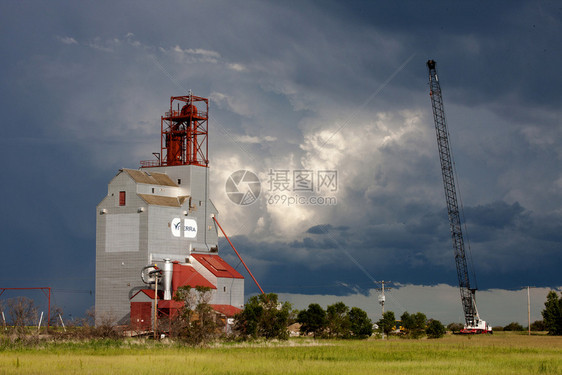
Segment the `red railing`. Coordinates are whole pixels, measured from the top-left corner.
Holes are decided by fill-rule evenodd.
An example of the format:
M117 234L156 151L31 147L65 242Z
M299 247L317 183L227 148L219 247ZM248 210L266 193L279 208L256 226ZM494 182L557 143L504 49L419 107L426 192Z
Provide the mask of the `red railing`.
M140 164L141 168L157 167L161 166L161 164L160 160L143 160L145 161L140 161Z

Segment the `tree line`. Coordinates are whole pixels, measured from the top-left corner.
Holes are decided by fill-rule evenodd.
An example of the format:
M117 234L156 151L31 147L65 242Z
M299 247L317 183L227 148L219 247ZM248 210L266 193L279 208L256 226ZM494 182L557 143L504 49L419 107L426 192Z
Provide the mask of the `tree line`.
M464 327L459 323L450 323L446 329L440 321L427 318L425 314L419 312L411 314L405 311L397 321L394 312L388 310L375 325L363 310L357 307L348 307L342 302L335 303L324 309L317 303L311 303L307 308L300 311L293 309L290 303L280 301L275 293L257 295L249 298L242 311L234 317L234 325L231 332L225 332L226 320L220 318L210 305L212 293L210 288L199 287L195 288L183 287L178 290L173 299L183 302L183 306L171 317L159 320L158 330L153 335L158 338L162 334L190 345L201 345L220 339L234 340L273 339L287 340L290 334L288 328L291 324L298 323L300 334L317 338L354 339L366 339L375 333L387 335L395 334L405 338L439 338L445 336L446 330L457 331ZM84 318L68 322L67 329L53 329L50 333L60 339L75 338L121 338L130 327L116 327L110 317L98 319L98 324L94 324L94 313L91 309ZM10 319L10 327L4 322L4 332L19 337L37 333L37 329L30 329L37 321L37 311L32 300L24 297L17 297L3 302L2 312L7 311ZM548 331L549 335L562 335L562 295L552 290L548 295L542 312L543 320L534 322L531 326L532 330ZM62 309L54 307L51 312L51 328L61 324ZM495 331L502 330L520 331L525 329L518 323L513 322L504 327L494 327Z
M365 339L377 332L388 334L395 332L398 324L392 311L386 312L377 323L377 331L374 327L374 323L367 315L365 311L357 307L348 307L341 301L328 306L325 311L318 303L312 303L305 309L299 311L291 310L290 304L278 302L277 294L270 293L251 297L242 312L236 316L236 331L243 337L248 338L287 339L289 334L287 326L293 322L300 324L299 330L301 334L318 338L357 339ZM425 335L431 338L438 338L443 336L446 331L444 326L439 321L426 318L425 314L419 312L414 314L406 312L401 315L400 325L404 337L413 338L419 338Z

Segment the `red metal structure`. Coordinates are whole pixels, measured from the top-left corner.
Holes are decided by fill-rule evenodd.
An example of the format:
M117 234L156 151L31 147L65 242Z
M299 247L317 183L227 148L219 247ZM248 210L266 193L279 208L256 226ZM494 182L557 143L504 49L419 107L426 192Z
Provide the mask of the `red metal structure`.
M213 215L213 219L231 246L242 263L246 270L252 278L255 283L258 287L261 292L261 293L265 295L265 293L249 269L232 243L229 238L226 234L222 227L214 216Z
M175 166L178 165L195 165L204 167L208 167L208 119L209 99L190 94L186 96L179 96L171 97L170 102L170 110L161 117L161 152L157 160L145 161L141 161L141 167Z
M21 288L0 288L0 296L7 290L41 290L48 298L48 304L47 331L49 330L50 326L50 322L51 300L51 288L49 287L25 287Z

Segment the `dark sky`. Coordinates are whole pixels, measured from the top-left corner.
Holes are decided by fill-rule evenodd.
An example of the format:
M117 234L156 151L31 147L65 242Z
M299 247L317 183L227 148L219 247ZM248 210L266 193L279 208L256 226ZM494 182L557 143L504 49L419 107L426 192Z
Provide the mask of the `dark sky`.
M93 304L95 257L95 209L119 167L135 168L159 149L159 117L166 111L170 96L192 93L211 99L210 122L211 196L220 213L220 220L266 290L289 296L299 294L359 299L373 294L371 316L376 318L376 280L393 280L400 288L457 284L428 90L426 60L435 58L441 83L478 287L482 290L519 290L528 285L552 289L562 285L562 202L561 45L562 5L553 1L468 2L460 4L443 1L365 2L311 1L305 2L243 1L154 2L149 1L97 2L1 2L0 7L1 158L3 162L1 244L6 266L0 277L1 286L53 286L55 302L76 316ZM270 172L288 171L288 177L301 170L337 172L337 189L306 192L272 190ZM236 206L225 193L225 182L230 174L240 169L254 171L262 182L260 199L250 206ZM336 205L282 204L282 199L293 197L336 197ZM403 298L394 309L416 311L424 308ZM457 321L460 302L453 296L454 312L442 318ZM220 254L236 265L233 253L224 242ZM246 295L258 292L247 277ZM479 306L481 311L496 312L496 306Z

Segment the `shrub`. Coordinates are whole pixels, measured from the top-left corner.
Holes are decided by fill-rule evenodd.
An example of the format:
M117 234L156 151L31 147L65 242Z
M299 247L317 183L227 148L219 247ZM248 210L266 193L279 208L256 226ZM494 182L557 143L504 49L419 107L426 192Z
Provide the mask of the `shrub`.
M18 335L24 335L28 332L27 326L34 325L38 320L37 310L32 299L25 297L10 298L6 303L9 313L9 315L14 332Z
M448 330L453 332L457 332L461 331L464 327L465 326L461 323L450 323L447 327Z
M430 339L435 338L440 338L444 336L446 332L445 328L441 322L437 320L431 320L428 325L426 329L426 334Z
M502 329L505 331L524 331L524 327L520 324L516 322L511 322Z
M172 331L176 337L191 345L204 345L217 338L219 334L217 328L219 327L216 321L216 315L209 303L212 296L212 292L211 288L198 286L194 288L187 286L183 286L178 289L173 299L184 303L177 317L170 322L173 327Z
M262 337L268 339L288 339L289 333L287 328L289 320L291 316L291 305L287 302L282 303L278 302L278 297L275 293L270 293L251 297L247 302L243 311L235 316L235 325L234 329L242 338L255 338Z
M414 338L416 339L421 337L425 334L426 322L427 320L425 314L419 312L410 315L408 312L404 312L401 317L402 323L406 331L406 337L410 338Z
M543 320L538 320L532 323L531 324L531 331L545 331L547 330L545 324Z
M94 338L110 339L115 340L123 337L123 331L115 325L115 317L109 314L100 317L98 323L95 327L84 327L83 329L89 332L90 336Z

